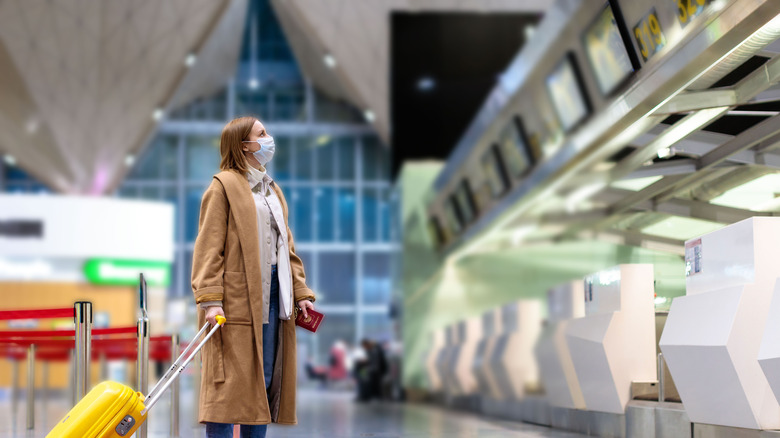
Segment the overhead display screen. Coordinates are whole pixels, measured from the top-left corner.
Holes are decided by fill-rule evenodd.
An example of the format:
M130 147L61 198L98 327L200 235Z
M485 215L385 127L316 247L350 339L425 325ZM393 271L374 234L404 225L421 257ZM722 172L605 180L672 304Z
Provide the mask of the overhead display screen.
M464 224L471 223L475 218L477 214L476 207L472 191L468 179L462 181L455 193L454 196L457 201L458 206L461 213Z
M483 171L490 187L491 193L494 198L503 194L509 188L509 181L506 172L501 154L497 146L495 144L486 152L482 158L481 163Z
M575 126L587 116L589 112L589 105L584 93L574 62L572 55L567 55L562 60L546 79L546 86L551 98L552 103L564 131L568 131Z
M457 209L454 199L450 198L446 202L444 206L444 212L448 230L454 235L459 234L462 229L462 221L460 213Z
M583 42L590 66L597 80L601 95L608 95L634 71L628 51L621 35L615 15L611 6L607 4L594 22L583 35Z
M530 161L528 157L529 146L518 124L515 120L511 120L501 132L499 139L499 145L503 155L506 159L507 171L511 177L518 177L523 175L530 166Z

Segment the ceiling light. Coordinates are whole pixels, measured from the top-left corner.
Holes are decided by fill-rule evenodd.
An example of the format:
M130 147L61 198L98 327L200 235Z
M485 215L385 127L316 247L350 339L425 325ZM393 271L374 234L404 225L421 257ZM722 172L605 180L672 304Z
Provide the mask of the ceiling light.
M532 25L526 25L524 29L524 34L526 41L531 40L534 35L536 30L536 26Z
M323 61L326 66L331 69L333 69L338 65L334 56L330 54L325 54L323 57Z
M417 90L425 92L430 91L434 89L436 85L435 80L431 77L426 76L419 79L417 83Z
M193 53L191 53L186 56L185 60L185 64L188 68L194 66L197 60L197 56Z
M671 156L672 154L672 148L670 147L665 147L667 148L660 149L657 153L658 158L666 158Z
M164 114L164 111L160 108L158 108L153 111L152 117L155 121L159 121L163 118Z
M254 78L251 78L249 82L249 88L253 90L258 89L260 84L258 79Z
M29 134L34 134L38 131L39 123L37 119L33 117L29 119L26 125L26 129Z
M135 162L136 159L134 155L130 154L131 155L127 155L124 161L124 162L127 167L132 167Z
M12 155L8 154L7 153L4 157L4 161L7 165L12 166L16 166L16 160Z
M364 117L369 123L373 123L374 122L376 118L374 112L370 110L365 110L364 113Z

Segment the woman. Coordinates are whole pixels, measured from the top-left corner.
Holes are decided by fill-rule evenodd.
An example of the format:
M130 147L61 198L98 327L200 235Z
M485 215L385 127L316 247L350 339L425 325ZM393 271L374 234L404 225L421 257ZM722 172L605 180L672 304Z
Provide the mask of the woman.
M292 233L287 224L288 208L282 191L266 173L265 165L272 159L275 149L274 141L260 121L252 117L242 117L229 122L222 131L220 144L221 172L214 176L202 199L198 232L193 255L192 282L201 326L207 321L214 325L216 315L224 315L228 321L204 347L199 412L199 421L206 424L207 437L232 437L233 424L241 424L241 437L264 437L268 423L296 424L296 343L294 302L305 317L313 307L314 293L306 286L303 263L295 253Z

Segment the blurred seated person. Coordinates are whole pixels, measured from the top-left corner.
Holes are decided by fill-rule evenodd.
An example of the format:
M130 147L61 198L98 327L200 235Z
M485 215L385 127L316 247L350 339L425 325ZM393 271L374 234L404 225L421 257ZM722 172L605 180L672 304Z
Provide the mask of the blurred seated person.
M381 399L382 395L382 383L387 372L387 363L382 346L378 343L365 338L360 342L366 355L361 359L355 361L355 377L357 381L357 401L364 402L374 399Z
M337 382L346 379L348 375L346 364L346 355L347 357L346 344L340 340L334 343L330 350L329 357L329 364L327 367L323 366L316 366L308 361L306 365L306 371L309 379L320 381L322 385L326 385L330 382Z

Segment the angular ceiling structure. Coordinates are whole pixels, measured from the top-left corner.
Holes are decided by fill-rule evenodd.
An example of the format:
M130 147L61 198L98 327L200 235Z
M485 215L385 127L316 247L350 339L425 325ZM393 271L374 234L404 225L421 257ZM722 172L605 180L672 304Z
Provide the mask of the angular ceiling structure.
M390 135L389 89L390 85L390 16L392 12L472 12L495 13L507 12L542 13L554 2L534 0L320 0L271 0L302 70L318 89L330 97L347 101L363 111L367 121L373 125L382 139L387 143Z
M0 0L0 117L0 154L58 192L86 194L108 194L117 186L140 151L148 143L165 111L216 90L232 76L236 67L248 0L136 0L93 2L81 0L38 1Z

